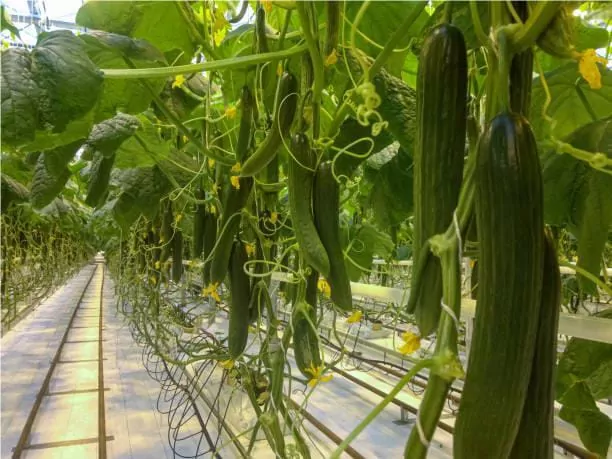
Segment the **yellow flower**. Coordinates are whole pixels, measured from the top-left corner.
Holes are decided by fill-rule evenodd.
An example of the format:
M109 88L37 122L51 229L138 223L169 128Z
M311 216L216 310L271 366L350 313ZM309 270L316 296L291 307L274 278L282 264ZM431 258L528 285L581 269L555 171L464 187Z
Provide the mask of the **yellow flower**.
M180 223L181 219L182 221L183 215L182 213L178 213L175 217L175 222L176 224Z
M329 297L331 292L330 286L326 280L322 278L318 280L317 285L318 289L326 296Z
M249 257L255 254L255 248L254 244L247 243L245 246L247 254Z
M607 62L605 58L597 56L594 49L588 49L580 54L579 65L579 70L582 76L588 83L591 89L599 89L602 87L601 76L597 63L606 64Z
M225 369L230 370L234 367L235 363L234 360L228 359L229 360L219 361L219 364Z
M333 49L331 53L327 56L324 63L325 67L328 67L332 65L336 64L336 63L338 59L337 54L335 49Z
M217 282L209 284L206 288L204 288L201 293L201 296L205 297L208 296L213 298L216 302L220 302L221 300L217 292L218 282Z
M183 135L185 136L182 136L182 139L184 143L188 143L189 140L187 136Z
M211 204L210 207L210 213L214 215L216 215L217 211L216 206L213 204Z
M419 336L411 332L406 332L402 334L402 339L405 343L398 349L400 353L405 354L411 354L420 348L420 342L421 340Z
M266 13L270 13L272 10L272 1L270 0L262 0L262 5Z
M312 376L308 383L309 387L314 387L320 382L328 382L333 378L333 374L323 375L324 366L315 367L311 364L310 368L306 369L306 372L310 373Z
M232 166L231 171L233 173L239 173L241 170L241 164L238 162Z
M355 323L360 322L363 314L362 311L358 310L355 310L347 319L347 323Z
M154 266L156 267L154 268L159 270L161 266L161 262L158 260L159 261L156 261Z
M234 106L230 106L225 109L225 115L230 119L234 119L236 115L237 111L236 107Z
M215 164L215 160L211 158L208 158L207 163L208 161L208 166L209 168L213 168Z
M172 87L173 89L177 87L181 88L185 81L185 79L184 75L180 74L182 75L176 75L174 80L172 84Z
M271 211L270 219L271 223L275 225L278 220L278 212L274 212L276 211L272 212Z
M231 176L230 179L230 181L233 187L238 190L240 189L240 184L239 177L237 176Z

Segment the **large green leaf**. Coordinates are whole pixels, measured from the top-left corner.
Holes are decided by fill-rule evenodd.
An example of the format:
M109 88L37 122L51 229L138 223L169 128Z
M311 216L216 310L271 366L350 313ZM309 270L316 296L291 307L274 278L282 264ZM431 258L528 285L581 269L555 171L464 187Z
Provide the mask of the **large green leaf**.
M379 54L382 48L396 31L400 25L411 12L413 8L419 7L417 3L403 2L370 2L359 26L359 31L355 37L355 46L374 58ZM418 36L430 17L424 9L417 19L407 31L396 47L403 51L394 53L385 66L392 75L399 76L402 69L404 60L408 52L406 48L412 38ZM351 1L345 3L345 18L346 16L344 35L348 45L352 28L348 20L353 23L364 1Z
M603 118L609 116L612 105L612 71L599 65L602 76L602 87L598 89L591 89L578 71L578 63L571 62L558 69L545 74L545 79L551 94L551 101L546 114L556 121L552 133L557 138L564 138L580 127ZM548 138L551 126L542 113L546 98L546 94L540 78L538 76L533 83L530 121L538 139Z
M10 49L2 53L2 142L3 148L27 151L49 149L68 143L86 135L91 125L88 115L97 102L102 88L102 75L84 51L81 41L69 31L53 31L40 34L36 45L30 53L23 50Z
M80 26L146 40L162 52L178 49L185 52L187 57L191 57L195 49L194 43L190 34L190 26L181 13L181 9L188 14L191 9L186 4L182 6L181 2L161 1L157 2L141 1L91 1L84 4L76 14L76 23Z
M595 402L612 394L612 345L573 337L568 343L564 352L559 361L556 374L556 398L563 406L560 412L560 417L576 427L583 443L590 450L606 458L612 436L612 421L605 414L601 413ZM612 320L612 308L597 314L603 319Z
M32 205L36 208L43 208L52 202L62 191L71 174L67 164L74 156L83 143L83 139L75 142L47 151L39 156L32 179L30 196Z
M134 168L151 166L167 158L171 151L172 147L172 140L176 136L162 136L158 127L154 122L156 120L140 114L137 118L140 124L141 128L123 142L116 152L116 159L114 167L119 168Z
M29 190L23 185L11 177L3 173L0 173L0 184L1 190L0 201L2 213L6 212L11 203L18 203L26 201L29 199Z
M112 118L104 121L94 126L85 145L84 155L97 153L109 157L114 155L118 148L140 128L142 127L141 123L137 117L130 115L120 113Z
M91 60L100 68L117 69L131 68L126 59L136 68L153 68L167 65L164 55L160 51L145 40L135 39L111 33L99 32L94 32L89 34L84 34L80 37ZM147 109L154 96L160 93L167 79L161 78L146 80L152 89L153 93L138 80L130 79L105 79L104 84L104 90L96 111L96 121L101 121L109 118L120 112L131 114L137 114Z
M599 275L601 258L612 224L612 176L593 169L586 163L568 155L560 155L550 151L544 158L543 166L545 216L547 223L558 225L567 224L578 240L578 265L595 275ZM572 146L588 152L601 152L612 158L612 117L610 117L587 125L579 129L566 139ZM583 276L579 276L581 286L587 293L595 293L596 289L594 284Z

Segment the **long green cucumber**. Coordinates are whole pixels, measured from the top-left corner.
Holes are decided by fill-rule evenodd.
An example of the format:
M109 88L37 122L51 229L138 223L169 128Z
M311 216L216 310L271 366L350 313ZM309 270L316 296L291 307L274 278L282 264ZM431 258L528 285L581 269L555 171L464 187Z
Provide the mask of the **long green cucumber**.
M183 269L182 260L183 262L183 235L181 230L177 228L175 231L172 241L172 278L173 282L178 283L182 277Z
M253 109L255 101L249 88L246 84L242 89L241 96L241 106L242 112L240 120L237 144L236 147L236 158L239 163L243 163L247 157L252 138Z
M291 321L293 332L293 345L296 364L300 372L309 380L314 376L310 370L319 368L322 363L321 353L319 348L318 333L314 326L316 319L315 309L303 299L297 301L293 306Z
M453 212L457 204L462 179L466 137L467 95L467 58L465 42L460 29L448 24L443 24L434 28L426 38L420 55L417 79L417 133L414 154L414 223L413 256L416 261L421 254L424 243L435 234L443 233L453 220ZM419 292L415 312L421 335L426 336L435 330L441 313L442 277L439 259L432 256L420 276L413 276L411 294Z
M204 286L208 286L210 283L210 272L211 260L206 261L212 252L216 242L217 232L217 215L207 212L204 227L204 237L202 258L205 260L203 268L203 282Z
M314 174L317 160L315 152L311 149L308 137L302 133L296 133L291 140L291 156L288 167L288 189L290 214L296 238L304 258L308 264L327 278L330 274L330 262L326 251L316 229L312 212L312 201Z
M557 353L557 337L558 325L561 302L561 280L559 266L553 240L550 232L546 232L544 248L544 262L542 288L542 295L535 350L527 395L518 432L510 455L511 459L522 459L526 458L549 459L553 458L554 438L554 403L555 395L554 388Z
M193 230L192 253L192 258L196 259L200 257L202 254L204 243L204 235L206 220L206 205L197 203L195 207L195 211L193 217ZM201 200L205 199L205 191L199 187L194 194L196 199Z
M224 206L221 225L219 229L221 232L217 240L215 249L210 268L210 282L220 284L225 279L228 269L233 240L239 230L241 218L240 213L245 206L249 197L253 184L253 179L250 177L241 177L239 180L239 189L232 187L228 189L228 195Z
M479 242L479 283L474 331L463 392L454 432L454 457L458 459L503 458L508 457L517 434L527 393L535 347L541 298L544 244L542 179L536 143L527 119L517 114L502 113L494 118L485 129L480 140L475 173L476 195L476 213Z
M249 308L251 293L250 278L244 270L244 265L248 260L245 244L241 241L236 241L232 246L232 250L229 268L231 302L229 313L228 348L231 359L237 359L243 352L246 346L248 339L249 313Z
M283 139L288 139L289 131L295 115L298 99L296 91L297 87L296 77L286 71L281 78L271 130L253 153L242 165L240 173L242 177L249 177L255 175L269 164L277 154L279 149L282 144Z
M533 77L533 66L534 56L532 48L528 49L514 56L512 60L510 71L510 105L511 111L518 113L526 117L529 117L529 110L531 102L531 93ZM528 16L528 6L526 1L518 1L514 0L512 4L522 22L525 23Z
M350 282L346 269L340 236L339 217L339 185L333 175L331 161L325 161L320 164L315 175L313 199L313 206L314 220L317 231L328 256L330 264L330 273L327 279L331 292L331 298L335 305L346 312L352 310L352 296Z

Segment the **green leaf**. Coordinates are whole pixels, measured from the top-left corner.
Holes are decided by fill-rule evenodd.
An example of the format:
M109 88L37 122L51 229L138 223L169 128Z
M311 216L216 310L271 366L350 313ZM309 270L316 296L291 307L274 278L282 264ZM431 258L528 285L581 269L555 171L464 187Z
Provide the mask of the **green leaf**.
M357 230L354 236L350 242L350 249L345 260L349 277L354 282L359 281L361 275L371 269L373 259L374 255L384 258L388 257L393 251L394 245L390 237L385 233L380 231L375 227L368 223L363 223Z
M0 30L2 31L7 30L13 35L20 37L19 30L13 23L11 19L10 15L5 5L0 5Z
M612 397L612 360L602 363L587 379L588 386L595 400L600 400Z
M581 440L585 447L590 451L596 453L603 458L608 456L608 451L612 435L612 420L601 411L580 410L568 408L564 406L559 413L560 418L574 425L578 431Z
M382 228L387 228L401 224L412 213L412 196L413 190L412 159L401 147L397 154L378 169L370 167L372 162L367 162L364 171L365 178L372 183L372 188L366 198L364 208L372 210L376 223Z
M82 139L75 142L50 150L39 156L35 169L31 187L31 203L36 208L43 208L52 202L62 191L71 174L66 165L74 156L83 143Z
M29 190L23 185L16 180L3 173L0 173L0 184L1 190L0 201L2 213L5 213L11 203L19 203L27 201L29 198Z
M548 108L547 115L555 120L555 126L552 133L556 138L565 138L580 127L609 116L612 103L612 71L600 66L602 77L602 89L591 89L578 72L578 64L572 61L558 69L545 74L545 79L550 91L552 100ZM530 121L537 139L544 139L549 137L551 125L544 117L542 111L545 104L546 95L539 76L533 83Z
M93 160L89 174L89 180L87 194L85 203L93 207L97 207L101 205L108 189L109 183L114 161L115 161L115 155L114 153L109 156L105 156L98 154Z
M172 140L176 135L162 136L155 119L151 120L147 115L139 115L137 118L142 128L135 133L136 134L123 142L116 152L117 155L114 167L119 168L134 168L151 166L167 158L172 148Z
M130 115L120 113L112 118L104 121L94 126L86 142L84 155L90 151L94 154L98 153L107 157L113 156L119 147L139 129L142 125L137 117Z
M144 40L134 39L116 34L101 32L80 35L80 37L91 60L100 68L117 69L129 68L126 58L137 68L155 68L167 65L164 55L156 48ZM119 112L130 114L139 114L148 108L153 98L153 94L138 80L128 79L105 79L104 84L104 90L97 108L96 121L106 120ZM155 94L159 94L166 82L165 78L147 79Z
M76 23L80 26L146 40L158 49L163 52L179 49L186 53L188 59L192 56L195 49L194 43L189 33L189 26L180 12L180 2L112 1L92 1L84 4L76 14ZM186 12L191 8L185 8Z
M18 145L24 142L33 140L35 136L38 109L37 104L39 90L33 80L31 68L31 62L29 53L25 49L11 48L1 53L1 118L2 144Z
M359 25L359 31L355 37L355 46L363 51L371 57L376 57L387 42L410 13L412 9L418 7L416 3L396 2L371 2L368 7ZM395 48L403 51L394 53L385 66L392 75L399 76L402 69L404 60L409 51L405 49L409 43L411 38L418 36L429 19L429 15L423 10L418 18L406 32L403 38ZM364 2L360 1L345 2L345 15L346 19L344 32L347 42L351 34L351 25L348 21L352 23Z
M41 91L38 101L39 107L39 123L46 128L52 128L53 132L62 132L69 122L79 118L89 112L96 103L102 88L102 74L87 56L80 40L69 31L44 32L39 35L36 47L32 51L31 55L33 75L34 80Z

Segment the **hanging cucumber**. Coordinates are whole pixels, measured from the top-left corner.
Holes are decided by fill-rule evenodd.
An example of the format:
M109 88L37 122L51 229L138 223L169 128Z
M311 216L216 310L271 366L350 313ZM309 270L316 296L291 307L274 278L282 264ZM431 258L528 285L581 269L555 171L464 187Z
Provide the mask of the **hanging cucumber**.
M510 454L519 426L528 388L535 347L541 298L544 244L543 233L543 201L541 172L535 140L528 121L520 115L503 113L495 117L485 129L480 140L475 173L476 195L476 213L479 242L479 282L474 331L463 392L454 432L454 457L458 459L503 458Z
M239 126L238 139L236 147L236 158L238 162L242 164L246 159L251 142L252 136L253 110L255 102L250 90L246 84L242 89L241 98L241 103L242 113Z
M192 258L195 259L199 258L202 254L204 243L204 235L206 220L206 205L197 203L195 207L195 212L193 216L193 229ZM198 188L194 194L197 200L205 200L205 193L202 188Z
M316 320L315 309L302 298L294 304L292 313L291 322L293 330L293 347L296 364L300 372L309 380L314 376L311 371L320 367L322 363L317 331L314 327Z
M264 140L247 160L242 164L241 171L241 177L249 177L256 174L269 164L276 155L282 143L282 139L288 140L289 131L295 114L298 99L296 91L297 87L297 83L295 77L286 71L281 78L277 97L275 107L274 117L272 127Z
M209 212L207 212L205 217L204 230L203 253L202 257L205 261L209 257L216 243L217 231L217 215ZM210 283L210 272L211 260L204 262L203 271L203 282L204 286L208 286Z
M246 346L248 340L249 314L249 308L251 293L250 278L244 270L244 265L248 260L245 244L239 240L233 243L231 256L229 266L230 288L231 300L229 315L228 346L230 357L235 360L242 354Z
M336 306L343 310L348 311L352 310L352 296L350 282L346 269L340 236L339 217L339 185L333 175L331 162L327 161L320 164L315 175L313 199L313 210L316 229L328 256L330 264L330 273L327 278L330 288L332 300Z
M210 270L210 282L220 284L224 280L227 273L233 240L239 230L241 218L241 211L245 206L249 197L253 184L253 179L250 177L239 177L239 188L231 187L228 189L228 193L223 211L221 225L219 229L221 232L216 243L216 248L212 260Z
M542 288L542 295L535 350L527 395L518 432L510 455L511 459L535 458L542 459L549 459L553 458L554 436L554 376L557 357L557 339L558 323L561 304L561 281L558 261L551 233L547 231L545 235L544 248L544 262Z
M87 196L85 201L87 205L94 207L101 205L108 189L109 181L116 156L114 152L111 156L98 155L92 162L91 171L88 186Z
M173 282L178 283L182 277L183 269L183 237L182 232L178 227L174 233L172 241L172 278Z
M420 295L410 304L416 304L416 319L422 336L426 336L436 329L441 312L442 276L439 259L428 252L423 252L422 248L426 241L436 234L443 233L452 221L462 182L466 135L467 97L467 58L464 38L460 30L449 24L443 24L434 28L426 38L420 55L417 79L417 133L414 154L414 220L413 259L417 261L421 255L429 258L421 274L412 278L411 295Z
M296 238L305 261L317 271L327 278L330 273L330 261L316 229L312 213L312 199L314 174L317 160L315 152L311 149L308 137L303 133L296 133L291 140L291 154L288 167L288 189L290 214Z

